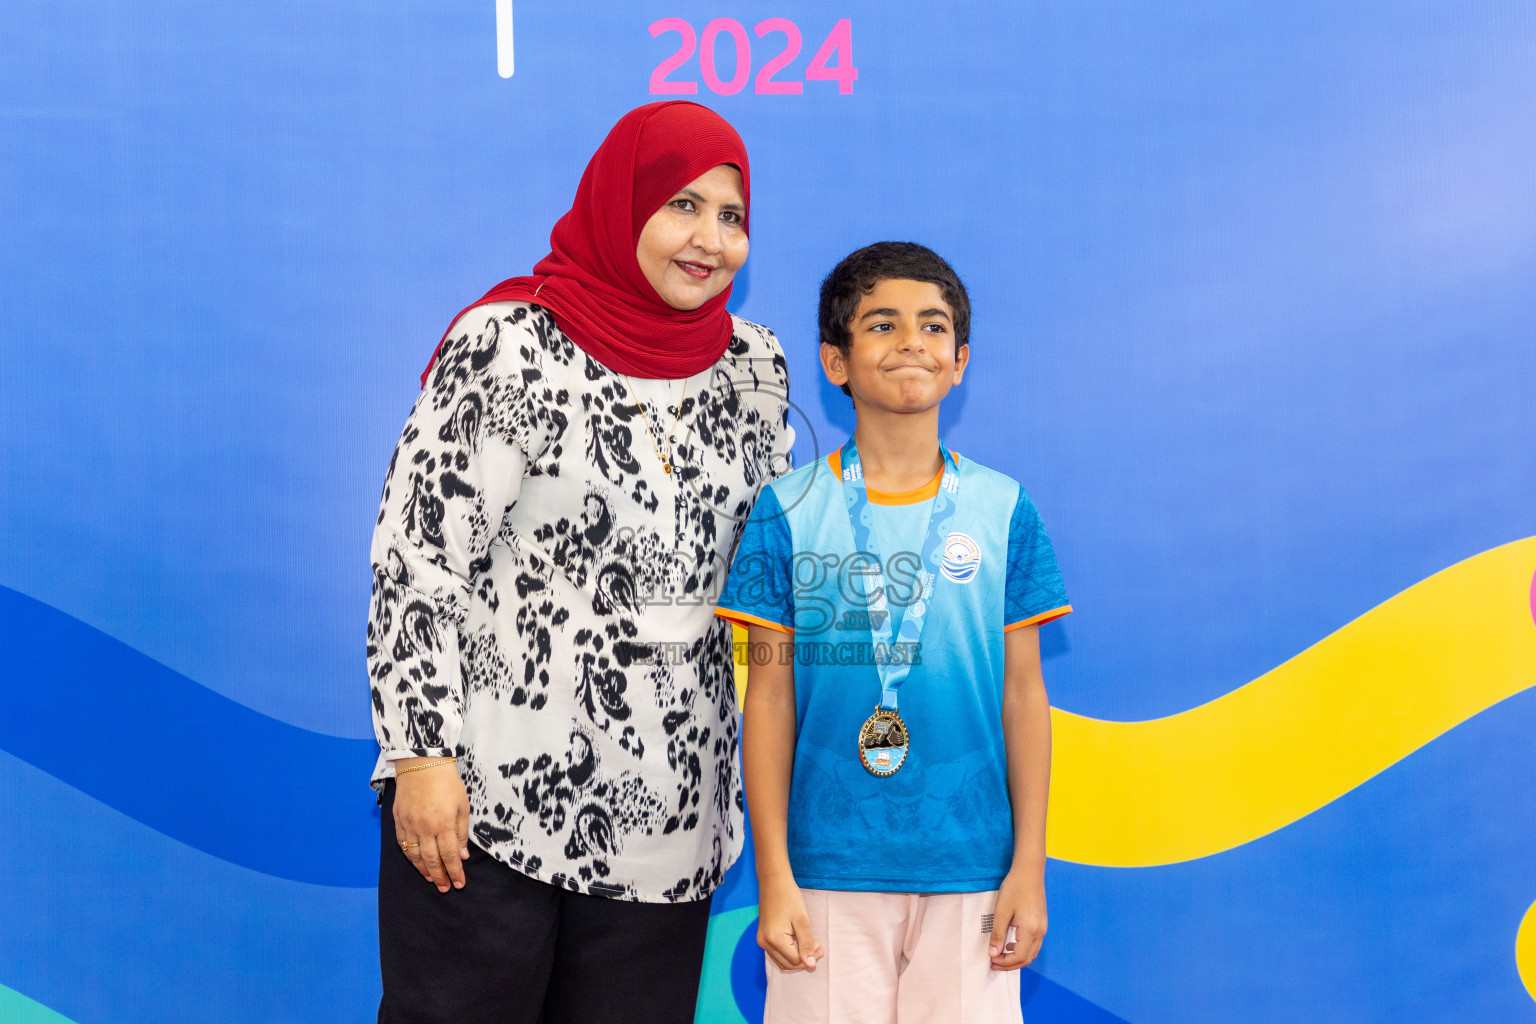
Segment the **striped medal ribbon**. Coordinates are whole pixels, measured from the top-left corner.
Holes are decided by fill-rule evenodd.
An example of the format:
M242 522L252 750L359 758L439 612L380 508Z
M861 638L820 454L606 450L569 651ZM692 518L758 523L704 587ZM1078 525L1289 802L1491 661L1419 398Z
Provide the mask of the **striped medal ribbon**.
M893 646L883 564L872 532L874 512L870 503L855 442L851 437L841 451L842 485L857 553L868 554L873 564L864 564L855 572L869 582L863 593L873 644L874 663L880 679L881 696L873 714L862 724L858 739L860 761L874 776L891 776L904 764L910 750L910 733L898 710L898 691L910 671L958 503L960 480L959 461L941 441L942 475L924 532L921 590L906 608Z

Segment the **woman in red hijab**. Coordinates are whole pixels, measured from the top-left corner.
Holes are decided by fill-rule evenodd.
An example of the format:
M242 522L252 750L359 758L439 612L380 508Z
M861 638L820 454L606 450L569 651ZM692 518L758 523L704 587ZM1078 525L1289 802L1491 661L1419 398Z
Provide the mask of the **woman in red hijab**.
M571 208L552 229L550 253L527 275L502 282L457 317L438 346L390 466L371 550L375 582L367 636L383 825L379 897L383 994L380 1022L691 1022L712 892L742 847L736 705L728 628L711 614L729 556L761 484L787 469L790 442L784 357L773 334L726 311L732 280L748 255L750 168L740 137L721 117L694 103L662 102L634 109L616 124L586 167Z

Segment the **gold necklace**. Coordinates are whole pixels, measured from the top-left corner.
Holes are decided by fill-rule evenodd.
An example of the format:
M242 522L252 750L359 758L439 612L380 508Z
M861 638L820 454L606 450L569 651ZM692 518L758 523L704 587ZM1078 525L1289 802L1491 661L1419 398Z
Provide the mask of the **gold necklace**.
M683 402L686 396L688 382L686 378L676 407L676 411L671 429L668 433L667 453L663 455L650 421L646 407L640 402L629 377L625 376L631 395L640 411L649 437L652 441L657 458L662 464L664 474L670 475L675 471L672 460L673 446L676 442L675 433Z

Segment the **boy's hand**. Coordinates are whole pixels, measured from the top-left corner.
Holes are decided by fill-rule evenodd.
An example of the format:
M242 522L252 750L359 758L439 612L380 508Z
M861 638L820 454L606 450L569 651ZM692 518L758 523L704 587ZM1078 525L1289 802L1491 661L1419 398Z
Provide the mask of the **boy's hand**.
M1047 927L1047 917L1043 870L1014 868L1005 878L999 890L989 948L992 969L1004 971L1015 970L1032 962L1039 953ZM1006 938L1011 925L1015 931L1013 942L1009 943Z
M803 894L791 878L760 885L758 944L781 970L792 971L814 968L823 955L822 945L812 937L809 917Z

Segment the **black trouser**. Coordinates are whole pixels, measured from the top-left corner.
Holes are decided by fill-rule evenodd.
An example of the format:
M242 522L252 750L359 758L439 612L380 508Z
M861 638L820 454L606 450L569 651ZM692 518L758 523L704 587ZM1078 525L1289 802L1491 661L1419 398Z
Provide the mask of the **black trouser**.
M390 780L383 798L379 895L380 958L384 992L377 1020L385 1024L692 1024L709 916L709 900L674 904L634 903L570 892L533 879L497 861L471 842L464 889L441 893L412 866L398 846L393 818L394 782Z

